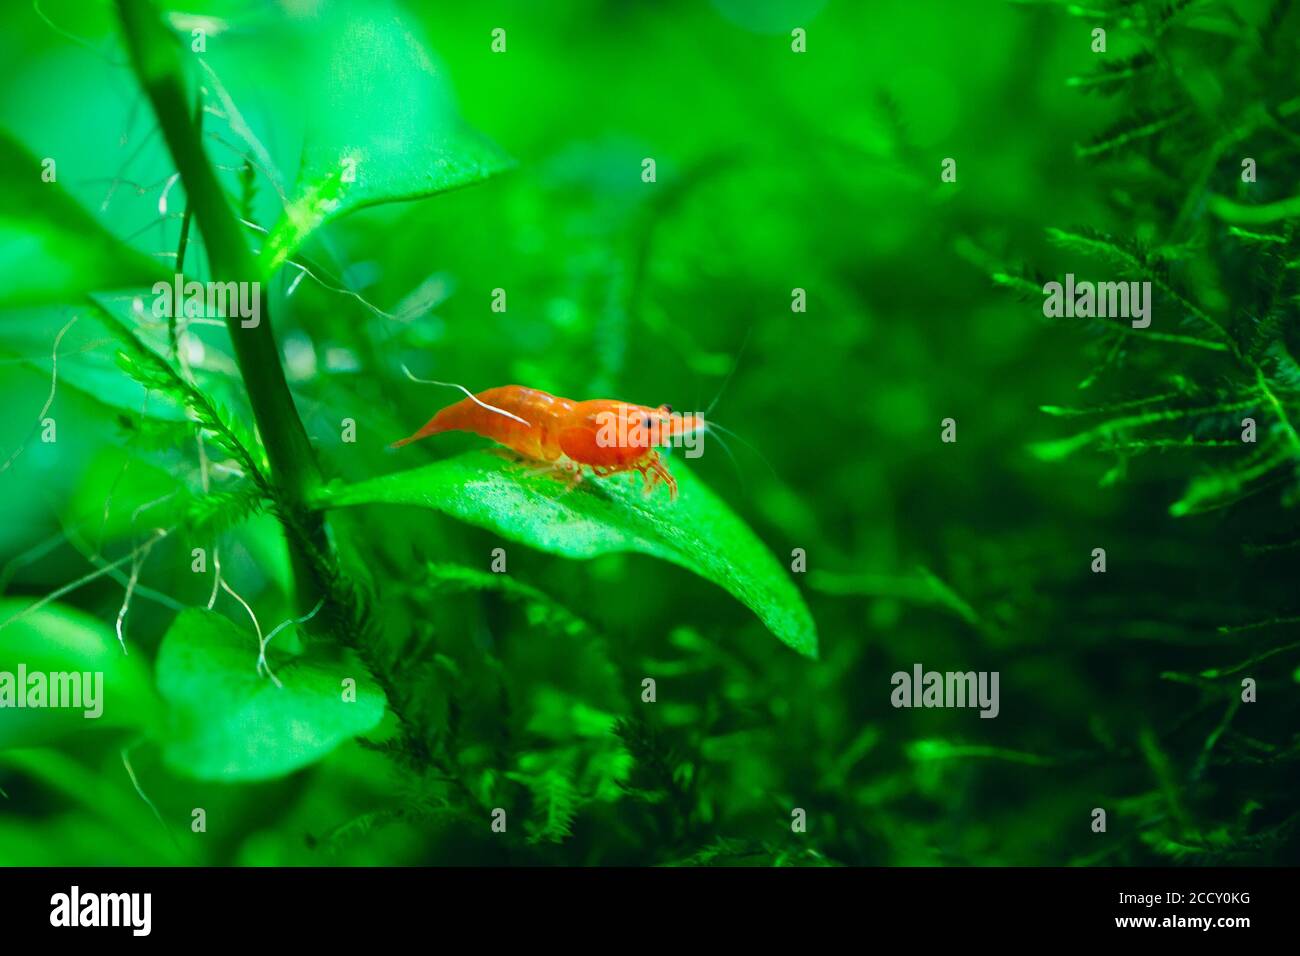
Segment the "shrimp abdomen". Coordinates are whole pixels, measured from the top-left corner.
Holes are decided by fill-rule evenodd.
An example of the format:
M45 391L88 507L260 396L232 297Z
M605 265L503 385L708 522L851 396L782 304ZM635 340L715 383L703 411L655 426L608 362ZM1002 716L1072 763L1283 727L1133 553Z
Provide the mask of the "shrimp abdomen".
M393 448L446 431L467 431L491 439L527 457L543 460L554 460L560 453L557 437L559 419L571 408L573 403L545 392L516 385L507 385L486 390L442 409L413 435L395 442Z

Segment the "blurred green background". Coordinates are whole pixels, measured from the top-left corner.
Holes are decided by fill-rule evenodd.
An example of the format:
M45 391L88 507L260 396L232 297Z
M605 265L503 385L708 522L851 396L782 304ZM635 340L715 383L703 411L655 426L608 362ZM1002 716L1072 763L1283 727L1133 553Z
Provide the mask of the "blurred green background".
M345 63L369 31L428 56L427 108L476 129L515 161L511 171L425 200L376 206L330 223L302 251L347 295L286 269L274 280L272 317L298 407L328 476L354 482L487 444L448 435L391 454L386 448L456 396L406 380L399 368L479 389L514 382L563 394L704 409L737 435L731 459L711 436L692 470L752 526L783 566L802 547L808 572L792 575L818 625L820 660L798 657L727 593L677 567L634 555L575 562L509 545L509 579L541 594L429 571L429 561L487 571L495 536L417 508L368 508L335 515L334 532L366 590L432 754L394 746L394 720L295 773L260 782L195 780L161 757L148 716L40 740L0 731L0 864L1079 864L1296 862L1296 658L1290 650L1242 673L1260 681L1259 701L1236 706L1237 681L1169 678L1229 666L1286 642L1286 627L1233 637L1215 629L1294 612L1294 550L1249 557L1241 548L1295 524L1276 488L1232 508L1175 519L1167 509L1214 450L1035 458L1028 446L1071 432L1038 408L1152 396L1219 357L1136 343L1117 360L1111 339L1079 324L1044 320L1038 295L1010 296L989 274L1026 264L1054 277L1090 266L1047 242L1047 227L1080 225L1153 243L1198 242L1203 300L1216 309L1253 276L1250 262L1222 263L1203 207L1178 218L1196 173L1219 160L1210 134L1260 74L1242 63L1296 61L1296 16L1286 12L1267 51L1243 39L1279 5L1195 3L1163 27L1158 4L1120 3L1077 17L1064 4L817 0L319 5L197 2L184 13L214 17L204 61L207 149L245 218L269 228L282 203L267 162L292 184L310 112L287 78L310 63L281 37L319 19L305 47ZM24 449L0 474L0 619L128 552L148 536L148 503L197 482L195 454L144 422L178 417L118 369L113 339L82 316L60 344L56 444L31 438L50 385L52 340L79 307L11 308L0 321L0 457ZM177 249L183 187L158 204L173 169L117 38L110 5L46 1L3 10L0 121L37 156L59 157L59 181L112 233L150 256ZM1137 145L1116 163L1093 163L1075 147L1144 103L1142 86L1096 97L1067 81L1152 46L1189 91L1211 82L1219 94L1180 142ZM129 682L150 712L155 651L180 607L207 604L213 578L190 572L192 541L166 538L147 554L127 619ZM292 617L288 556L274 517L264 512L218 532L223 572L267 625ZM1001 673L1001 715L890 707L891 673L925 668ZM113 647L129 562L0 633L0 647L71 623ZM203 387L252 429L224 328L193 325L187 355ZM378 138L407 136L409 89L380 67L362 109ZM217 76L267 153L243 145L209 76ZM1295 145L1267 176L1285 196L1296 185ZM224 592L215 608L248 631L248 614ZM487 809L508 808L509 834L490 832ZM792 28L807 29L807 53L791 51ZM1107 573L1089 571L1096 547L1108 550ZM807 832L791 832L791 809L807 810ZM1092 52L1096 25L1108 28L1107 53ZM642 678L657 680L657 702L641 701ZM957 442L939 440L944 418L956 419ZM791 312L794 288L807 290L807 312ZM356 420L356 443L340 440L342 419ZM657 182L642 182L643 158L656 159ZM940 181L944 159L956 159L957 182ZM206 809L207 832L191 830L193 808ZM1096 807L1108 811L1107 833L1091 830ZM493 29L506 29L506 53L492 52Z

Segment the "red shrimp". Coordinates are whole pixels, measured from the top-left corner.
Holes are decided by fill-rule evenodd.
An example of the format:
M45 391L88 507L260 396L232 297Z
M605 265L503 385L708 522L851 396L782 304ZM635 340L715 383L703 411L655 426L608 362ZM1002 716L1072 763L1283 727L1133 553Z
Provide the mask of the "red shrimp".
M523 386L510 385L488 389L440 410L429 422L412 435L393 443L395 448L446 431L468 431L490 439L513 450L525 459L536 461L567 475L572 484L581 480L583 467L589 467L599 477L635 470L643 474L647 496L660 480L669 486L671 501L677 498L677 484L655 448L678 436L704 430L705 422L700 414L674 414L668 404L655 408L607 399L575 401Z

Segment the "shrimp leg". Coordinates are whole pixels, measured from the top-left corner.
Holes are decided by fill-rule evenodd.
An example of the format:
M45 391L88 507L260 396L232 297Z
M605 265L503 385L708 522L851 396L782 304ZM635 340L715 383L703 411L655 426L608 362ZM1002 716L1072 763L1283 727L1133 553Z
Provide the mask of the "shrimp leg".
M678 496L678 488L677 483L656 452L637 467L645 479L645 497L650 497L657 484L661 481L667 484L670 492L670 500L675 501Z
M524 478L545 477L566 483L565 493L576 488L583 480L582 466L578 462L564 461L538 463L523 458L520 462Z

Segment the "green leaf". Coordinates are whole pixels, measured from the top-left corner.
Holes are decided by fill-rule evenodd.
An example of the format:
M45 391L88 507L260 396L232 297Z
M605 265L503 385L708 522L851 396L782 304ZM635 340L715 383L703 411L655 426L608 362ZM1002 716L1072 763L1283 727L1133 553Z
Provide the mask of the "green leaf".
M256 671L258 644L254 633L239 628L221 615L200 608L183 611L167 632L158 653L156 672L158 688L171 709L163 759L175 770L202 780L262 780L283 776L323 758L341 742L373 729L382 717L386 702L362 667L335 662L328 666L299 659L280 661L270 656L271 670L283 686ZM356 701L344 700L343 679L356 679Z
M460 118L443 71L400 15L382 8L362 14L328 15L304 25L305 41L296 47L303 59L295 65L294 76L306 111L303 149L297 186L279 222L273 227L261 253L263 269L269 275L327 220L370 205L423 198L486 179L513 166L507 154Z
M28 675L81 672L83 688L93 688L94 702L82 698L82 707L0 708L0 749L33 746L77 731L146 726L153 720L157 704L146 669L138 653L124 654L110 623L56 603L28 612L34 599L9 599L0 601L0 674L17 675L21 664ZM85 682L87 672L92 675L90 685ZM86 716L98 710L98 717Z
M1220 468L1206 474L1193 476L1182 498L1170 505L1169 512L1173 517L1182 517L1226 506L1244 495L1249 487L1291 460L1290 449L1285 447L1272 449L1265 447L1246 461L1227 468Z
M0 129L0 182L5 183L5 201L0 207L0 306L7 307L78 301L91 292L150 285L167 274L161 266L114 239L99 223L55 182L44 182L42 164L9 134Z
M351 485L332 485L320 494L320 503L329 508L379 503L424 506L499 533L504 537L566 558L585 559L616 552L642 553L680 565L721 586L756 613L773 634L800 653L815 658L818 646L814 622L796 587L750 528L678 461L671 465L681 491L677 502L670 502L663 491L645 500L637 478L590 479L573 491L544 476L523 479L521 469L488 452L475 452Z
M530 791L533 807L533 818L526 822L529 843L561 843L572 834L572 827L580 799L573 777L574 750L571 748L563 751L522 754L519 762L521 770L507 772L506 777L526 787Z

